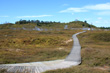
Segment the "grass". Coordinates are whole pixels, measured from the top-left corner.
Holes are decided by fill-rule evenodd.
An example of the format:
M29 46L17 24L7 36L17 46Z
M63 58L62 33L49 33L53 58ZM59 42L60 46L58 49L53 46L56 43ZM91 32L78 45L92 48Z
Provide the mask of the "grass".
M87 65L92 67L97 66L104 66L105 65L110 66L110 52L109 54L110 50L110 44L109 46L110 43L109 38L110 40L109 34L110 36L110 32L108 31L91 31L93 32L89 32L85 33L80 35L82 36L79 36L82 47L82 62L83 60L82 65Z
M46 73L109 73L110 71L110 39L109 41L110 37L110 32L108 31L86 31L88 32L78 35L78 37L80 41L80 43L82 47L81 53L82 59L82 64L78 66L73 67L65 69L54 70L45 72ZM100 69L100 68L104 68L105 70Z
M72 41L68 43L65 43L65 41L69 40L69 38L70 40L73 34L78 32L82 30L76 30L74 31L70 30L54 31L47 31L49 32L43 31L34 31L20 30L16 30L4 29L0 31L0 64L3 64L18 63L30 62L43 61L50 60L63 59L68 55L72 46ZM60 48L62 49L59 49Z
M0 69L0 73L6 73L8 72L4 69Z
M77 66L73 67L64 69L60 69L56 70L47 71L44 73L108 73L110 72L103 71L96 69L90 68L92 67L82 66Z

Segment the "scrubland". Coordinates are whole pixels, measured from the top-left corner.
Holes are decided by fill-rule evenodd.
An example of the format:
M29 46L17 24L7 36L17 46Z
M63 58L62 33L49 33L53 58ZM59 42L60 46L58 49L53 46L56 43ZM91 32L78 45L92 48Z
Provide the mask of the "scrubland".
M45 72L46 73L110 73L110 31L103 31L99 30L101 31L88 31L85 33L81 33L83 34L78 35L79 40L82 47L81 52L82 59L82 63L78 66L73 67L65 69L54 70Z
M68 55L72 46L73 42L71 41L67 43L65 42L69 40L70 40L73 34L78 32L81 30L74 30L76 31L70 30L54 31L37 31L21 30L16 30L4 29L6 30L1 30L0 33L0 64L3 64L18 63L30 62L43 61L50 60L63 59Z

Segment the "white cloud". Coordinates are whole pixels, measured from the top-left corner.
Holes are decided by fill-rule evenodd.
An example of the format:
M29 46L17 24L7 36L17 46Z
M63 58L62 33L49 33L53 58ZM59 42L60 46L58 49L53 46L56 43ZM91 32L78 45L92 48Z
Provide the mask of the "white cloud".
M1 17L10 17L8 16L0 16Z
M64 10L60 11L60 13L68 13L81 12L86 12L90 10L98 10L102 11L100 10L105 11L106 9L106 11L110 10L110 3L106 3L104 4L100 4L92 5L88 5L81 7L74 7L68 8ZM102 14L104 14L103 12Z
M97 10L110 10L110 3L106 3L104 4L100 4L92 5L88 5L83 7L84 9Z
M68 8L68 9L60 11L60 13L64 13L65 12L69 13L78 12L87 12L87 10L85 10L82 8Z
M32 18L41 17L45 17L54 16L52 15L39 15L35 16L17 16L17 18Z

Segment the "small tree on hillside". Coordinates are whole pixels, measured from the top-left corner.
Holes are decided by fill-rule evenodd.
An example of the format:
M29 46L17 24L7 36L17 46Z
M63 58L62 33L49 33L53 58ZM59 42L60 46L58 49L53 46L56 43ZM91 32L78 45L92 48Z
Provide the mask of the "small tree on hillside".
M82 24L83 28L85 25L86 24Z
M86 19L84 22L85 23L87 23Z

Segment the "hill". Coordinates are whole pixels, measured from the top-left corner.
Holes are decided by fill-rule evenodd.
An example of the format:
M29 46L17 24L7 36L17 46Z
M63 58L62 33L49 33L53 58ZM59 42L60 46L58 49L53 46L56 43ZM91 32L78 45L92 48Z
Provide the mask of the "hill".
M87 21L82 22L84 21L75 21L67 23L54 22L50 21L46 21L32 20L27 20L29 21L25 20L19 20L21 21L16 21L15 24L9 23L7 23L0 25L0 29L21 29L34 30L44 30L48 29L53 30L64 29L66 25L67 30L68 29L75 28L84 28L82 27L87 28L96 28L96 26L92 25L87 23Z

